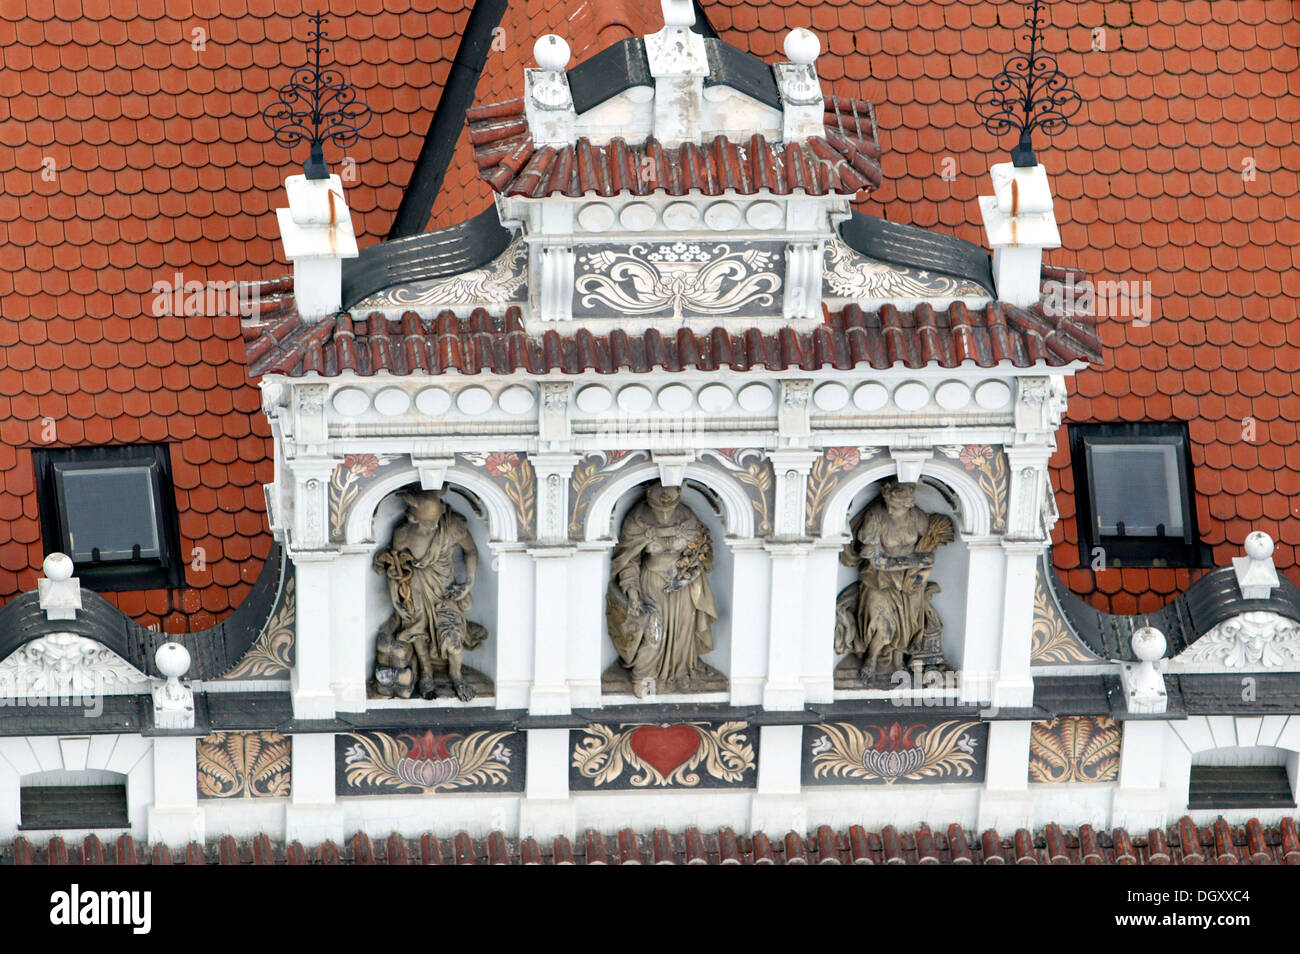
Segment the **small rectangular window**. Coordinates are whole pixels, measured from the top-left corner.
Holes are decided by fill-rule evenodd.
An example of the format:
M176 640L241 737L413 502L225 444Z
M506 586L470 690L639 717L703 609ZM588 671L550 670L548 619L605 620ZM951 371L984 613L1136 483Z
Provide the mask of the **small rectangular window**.
M1293 808L1296 804L1286 767L1282 765L1228 766L1193 765L1191 769L1189 796L1189 809L1234 809Z
M20 829L50 829L129 828L126 788L125 784L112 785L84 785L22 786L20 790Z
M183 570L167 447L158 445L133 445L129 446L41 450L33 451L45 552L64 552L73 559L79 577L88 588L104 591L182 586Z
M1199 540L1196 527L1192 472L1186 426L1181 423L1141 423L1072 425L1069 430L1075 483L1081 566L1093 566L1099 557L1104 566L1205 566L1208 555Z

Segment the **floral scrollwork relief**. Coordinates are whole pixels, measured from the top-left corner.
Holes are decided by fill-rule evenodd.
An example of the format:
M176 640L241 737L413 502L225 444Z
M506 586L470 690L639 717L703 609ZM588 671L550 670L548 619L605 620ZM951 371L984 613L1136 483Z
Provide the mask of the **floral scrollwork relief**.
M948 720L935 724L924 724L855 725L845 722L819 724L806 727L804 737L811 774L805 773L808 782L825 784L837 779L892 784L899 782L977 780L975 771L983 765L979 754L983 741L980 723L966 720Z
M971 444L960 446L941 446L936 449L946 457L956 460L967 471L973 474L979 487L989 500L992 514L992 532L1003 533L1007 530L1008 503L1010 480L1006 454L1001 446Z
M646 723L612 725L592 724L575 733L572 762L578 783L591 788L629 786L633 788L714 786L751 781L756 769L756 749L753 743L754 732L745 722L726 722L716 725L700 722L658 725Z
M605 249L584 254L578 257L579 274L575 283L578 299L574 307L588 313L603 307L619 315L664 315L680 320L686 314L723 315L743 309L773 309L782 286L781 263L775 251L750 248L735 250L724 244L678 242L670 244L638 243L623 250Z
M1089 782L1110 782L1118 779L1121 739L1120 725L1108 716L1063 716L1049 721L1034 723L1031 728L1029 781L1041 783Z
M291 739L275 731L235 731L215 733L201 739L196 744L198 792L200 798L237 798L288 797L291 789Z

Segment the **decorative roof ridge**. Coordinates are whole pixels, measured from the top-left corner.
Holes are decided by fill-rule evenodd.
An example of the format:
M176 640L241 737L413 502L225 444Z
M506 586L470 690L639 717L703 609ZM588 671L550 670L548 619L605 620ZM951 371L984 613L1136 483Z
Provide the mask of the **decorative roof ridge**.
M1055 568L1042 562L1039 567L1046 570L1045 579L1068 625L1083 642L1102 659L1132 661L1137 659L1131 645L1132 632L1149 625L1160 631L1168 642L1170 658L1176 656L1220 622L1242 613L1262 611L1269 612L1300 622L1300 588L1281 575L1279 585L1267 599L1243 599L1232 566L1213 569L1205 573L1160 608L1147 613L1113 614L1093 607L1066 585Z
M330 840L313 846L274 840L264 833L242 840L226 835L205 845L194 842L175 852L163 844L147 846L125 833L106 845L93 833L72 846L55 834L40 848L24 835L0 849L15 865L82 864L171 864L333 865L357 863L397 865L589 865L593 864L752 865L1182 865L1292 865L1300 863L1300 832L1295 819L1287 817L1267 828L1255 817L1240 825L1230 825L1222 815L1211 825L1200 826L1188 815L1167 826L1132 832L1123 826L1108 830L1085 825L1069 829L1053 822L1033 831L1023 827L1007 834L991 828L981 833L958 824L869 830L857 824L843 828L824 825L810 832L771 836L761 831L740 835L726 826L708 833L693 825L675 833L661 827L647 834L624 828L612 836L591 829L574 838L509 837L498 829L477 840L464 831L447 838L427 833L409 838L394 834L378 839L359 832L339 843Z

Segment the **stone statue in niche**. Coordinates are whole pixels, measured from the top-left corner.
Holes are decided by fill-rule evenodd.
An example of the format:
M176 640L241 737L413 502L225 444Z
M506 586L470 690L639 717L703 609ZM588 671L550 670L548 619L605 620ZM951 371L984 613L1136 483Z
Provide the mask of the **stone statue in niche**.
M941 642L942 624L931 603L940 586L929 579L934 566L936 549L955 540L954 522L946 515L927 513L916 506L916 484L889 480L882 486L880 498L870 504L851 522L852 538L841 553L841 563L858 569L859 581L843 589L837 600L835 649L861 661L857 677L860 684L890 683L890 675L908 665L940 666L944 663Z
M488 634L484 626L467 620L479 555L464 518L448 509L442 498L444 490L400 492L399 497L407 505L405 520L394 529L390 545L379 553L374 562L374 570L385 575L393 612L378 633L373 693L381 697L409 698L416 692L425 699L454 694L462 701L470 701L477 693L469 677L485 678L462 664L464 653L480 646Z
M604 688L607 693L629 687L637 697L676 691L712 691L725 688L725 677L699 658L713 648L712 626L719 616L707 576L714 560L710 530L681 501L681 489L656 483L650 485L643 500L625 518L612 560L606 607L608 631L621 659L605 673Z

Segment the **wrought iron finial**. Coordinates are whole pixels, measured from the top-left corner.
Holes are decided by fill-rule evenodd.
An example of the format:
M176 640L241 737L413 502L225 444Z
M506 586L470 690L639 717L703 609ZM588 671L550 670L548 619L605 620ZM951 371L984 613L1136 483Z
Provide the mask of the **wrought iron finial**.
M1082 99L1058 67L1056 59L1040 50L1041 34L1047 21L1039 0L1034 0L1027 18L1029 52L1011 57L1003 71L994 77L992 86L975 98L975 107L987 130L996 137L1017 130L1020 138L1011 153L1014 166L1031 167L1037 164L1032 145L1032 133L1036 128L1049 137L1061 133L1082 106Z
M310 144L310 154L303 168L307 179L325 179L329 174L323 155L323 145L326 140L343 149L356 143L360 132L372 118L371 109L357 99L357 92L346 83L340 69L321 65L326 52L323 47L325 15L318 12L311 15L312 27L308 35L308 64L295 69L289 82L278 90L279 99L263 111L262 118L271 129L277 144L290 148L305 140Z

